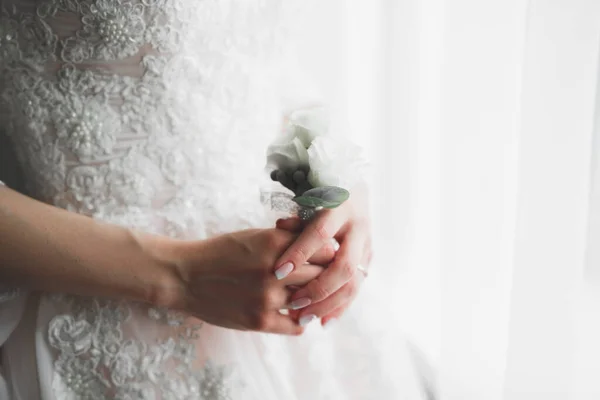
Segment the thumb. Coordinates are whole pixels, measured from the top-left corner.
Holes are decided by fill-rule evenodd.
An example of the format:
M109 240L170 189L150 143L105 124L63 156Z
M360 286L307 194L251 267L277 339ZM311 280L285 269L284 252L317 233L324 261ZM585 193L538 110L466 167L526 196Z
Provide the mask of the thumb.
M305 226L305 222L300 219L301 218L295 217L289 217L291 218L279 219L276 222L276 228L288 231L294 233L298 233L302 231Z

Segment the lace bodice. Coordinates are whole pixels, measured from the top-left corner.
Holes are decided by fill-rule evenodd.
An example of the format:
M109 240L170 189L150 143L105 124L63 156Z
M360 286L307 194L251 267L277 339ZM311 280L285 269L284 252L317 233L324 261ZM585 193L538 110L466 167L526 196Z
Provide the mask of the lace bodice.
M169 236L185 238L202 238L221 232L270 224L261 205L259 190L267 178L263 171L266 146L278 130L282 118L281 85L289 26L297 16L296 2L276 0L0 0L0 125L10 139L19 160L28 194L45 202L95 218ZM46 310L47 342L54 354L53 388L61 399L229 399L234 388L227 368L195 347L201 321L168 312L120 302L64 296L43 297L42 309Z
M238 225L243 220L252 225L257 215L247 194L258 189L265 148L281 120L278 82L291 2L260 0L240 1L208 0L131 0L3 0L0 21L0 93L4 114L0 120L13 142L23 168L28 190L33 196L73 211L110 221L175 236L201 236Z

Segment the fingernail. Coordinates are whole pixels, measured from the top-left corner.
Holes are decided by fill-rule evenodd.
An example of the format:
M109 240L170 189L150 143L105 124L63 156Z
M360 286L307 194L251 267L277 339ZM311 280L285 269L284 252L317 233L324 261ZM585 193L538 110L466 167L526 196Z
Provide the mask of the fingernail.
M311 299L307 298L301 298L296 300L295 300L290 303L289 308L293 310L297 310L303 308L304 308L311 304Z
M330 318L323 326L323 328L327 330L331 329L331 327L336 325L337 321L337 318Z
M301 326L305 326L317 318L317 316L313 314L310 314L303 316L300 318L299 319L299 325Z
M275 271L275 275L278 280L280 280L286 277L292 272L294 267L292 263L291 262L287 262L280 267Z
M338 249L339 251L340 245L335 238L332 238L331 241L335 252L336 251L337 253Z

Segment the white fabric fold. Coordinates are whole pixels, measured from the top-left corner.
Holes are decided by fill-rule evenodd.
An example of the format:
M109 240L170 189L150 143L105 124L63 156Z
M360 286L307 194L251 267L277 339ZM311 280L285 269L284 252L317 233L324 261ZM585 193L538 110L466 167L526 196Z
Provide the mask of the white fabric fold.
M26 296L22 295L0 304L0 348L4 345L9 338L14 337L13 333L21 321L26 302ZM35 371L35 358L33 364L28 362L27 357L23 357L23 354L13 356L9 367L9 359L7 349L2 349L0 360L0 399L10 399L9 394L9 388L15 387L10 383L11 377L6 373L14 368L15 361L20 360L25 367L24 370ZM34 378L35 373L31 373L28 377Z
M10 287L0 283L0 346L4 343L18 322L22 310L20 306L20 302L17 300L22 293L18 288ZM0 182L0 186L6 186L1 180Z
M22 313L23 304L20 298L22 294L18 288L9 287L1 283L0 284L0 347L6 341L18 323ZM0 371L0 387L2 386L1 373L1 368ZM0 180L0 186L5 186L5 184Z

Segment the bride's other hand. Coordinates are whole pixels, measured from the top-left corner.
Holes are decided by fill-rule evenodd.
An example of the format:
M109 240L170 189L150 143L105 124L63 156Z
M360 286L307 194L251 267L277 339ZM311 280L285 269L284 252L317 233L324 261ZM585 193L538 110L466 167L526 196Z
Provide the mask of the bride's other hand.
M298 234L276 229L250 230L231 233L200 241L184 241L136 231L73 213L45 204L4 187L0 187L0 282L10 288L21 288L25 290L127 300L186 311L212 324L231 328L290 334L300 334L302 330L289 315L283 316L278 312L289 303L292 291L288 286L303 286L319 275L324 268L318 266L330 263L335 254L332 244L322 247L310 260L314 265L306 265L279 282L272 274L272 263L297 239Z
M165 284L156 302L165 306L186 311L211 324L234 329L296 335L302 333L303 329L288 315L284 315L278 312L289 304L292 291L288 286L303 286L318 276L324 269L317 265L324 265L330 262L336 252L331 244L322 247L309 259L309 263L297 269L281 281L272 275L272 266L275 261L297 238L297 234L278 229L256 229L230 233L199 242L185 242L178 244L175 253L171 247L169 257L175 260L175 280Z
M351 199L335 209L321 211L303 228L298 219L279 220L277 227L291 231L302 231L298 238L276 262L276 276L285 279L285 272L293 271L302 266L323 246L335 239L341 245L333 261L324 272L293 295L290 307L301 311L298 316L301 326L320 317L324 325L331 319L339 317L353 300L364 277L358 266L367 268L372 257L370 225L366 190L353 190Z

